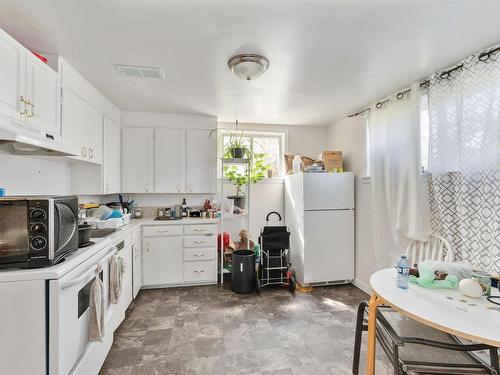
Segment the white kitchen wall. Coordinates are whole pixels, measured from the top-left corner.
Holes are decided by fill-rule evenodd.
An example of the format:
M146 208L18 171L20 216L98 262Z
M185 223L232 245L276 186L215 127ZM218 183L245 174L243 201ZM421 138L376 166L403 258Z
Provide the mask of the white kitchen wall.
M327 150L328 144L328 126L305 126L283 125L261 124L250 124L240 123L238 128L252 131L284 132L286 140L285 153L294 154L298 154L312 157L316 157L323 151ZM218 128L231 129L235 127L234 123L218 123Z
M166 113L144 112L122 112L122 126L154 127L186 128L187 129L210 129L215 128L217 118L213 116Z
M355 208L356 212L355 219L355 261L356 279L355 284L364 290L369 291L368 281L370 276L375 270L373 266L374 262L374 257L372 249L372 235L371 192L369 179L363 179L365 171L365 154L366 132L365 119L362 115L357 117L346 118L339 121L330 126L328 130L328 149L342 151L344 159L344 170L353 172L355 176Z
M181 204L183 198L186 198L187 206L202 206L206 199L212 199L214 195L206 194L123 194L124 199L132 199L135 201L134 203L141 207L170 207L176 204Z
M19 155L12 155L0 150L0 187L6 188L6 195L26 195L41 194L62 195L70 193L70 166L60 157L47 158Z

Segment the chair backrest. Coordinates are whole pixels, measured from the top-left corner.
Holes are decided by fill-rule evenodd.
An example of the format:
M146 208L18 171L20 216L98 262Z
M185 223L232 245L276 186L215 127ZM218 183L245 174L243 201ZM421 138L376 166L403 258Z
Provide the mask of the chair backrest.
M449 262L453 262L454 260L452 248L449 242L444 238L435 234L431 234L426 242L418 241L413 241L406 247L406 254L410 264L417 264L425 260L432 260Z

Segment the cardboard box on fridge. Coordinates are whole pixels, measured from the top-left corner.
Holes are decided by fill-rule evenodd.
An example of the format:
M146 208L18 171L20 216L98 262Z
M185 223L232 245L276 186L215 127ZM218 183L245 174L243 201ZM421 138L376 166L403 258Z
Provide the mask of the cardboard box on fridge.
M322 154L322 158L325 170L328 172L343 172L343 166L342 151L324 151Z

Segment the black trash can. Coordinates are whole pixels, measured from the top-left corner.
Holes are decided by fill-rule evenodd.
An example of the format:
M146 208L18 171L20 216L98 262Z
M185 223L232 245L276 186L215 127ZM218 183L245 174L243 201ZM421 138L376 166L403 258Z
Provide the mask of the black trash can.
M232 275L231 286L233 291L241 294L255 292L255 253L251 250L237 250L232 253Z

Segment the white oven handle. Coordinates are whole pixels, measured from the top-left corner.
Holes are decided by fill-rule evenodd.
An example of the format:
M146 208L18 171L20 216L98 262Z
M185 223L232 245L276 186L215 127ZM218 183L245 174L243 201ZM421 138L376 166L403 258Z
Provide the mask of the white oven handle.
M65 282L61 283L61 289L65 289L79 284L93 273L95 272L98 266L98 264L104 262L113 256L117 253L117 249L115 248L114 247L112 251L111 251L103 258L97 263L91 267L88 271L85 272L80 276L74 279L69 280Z

